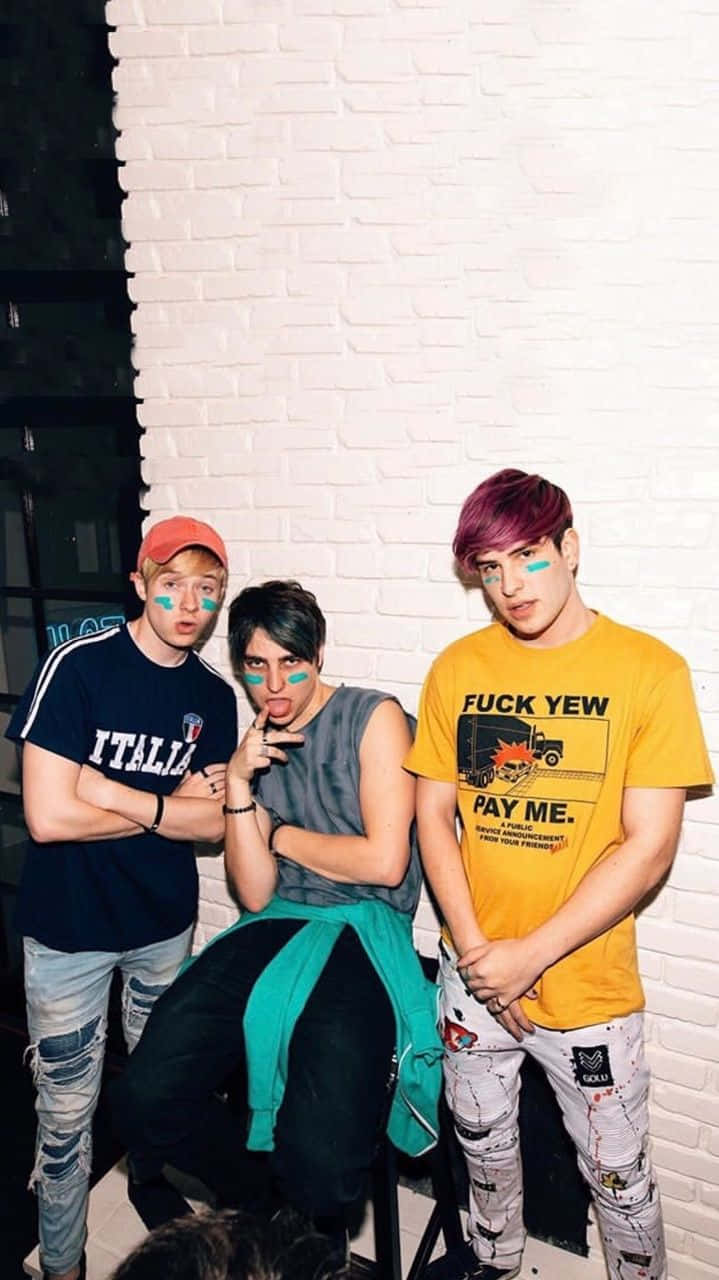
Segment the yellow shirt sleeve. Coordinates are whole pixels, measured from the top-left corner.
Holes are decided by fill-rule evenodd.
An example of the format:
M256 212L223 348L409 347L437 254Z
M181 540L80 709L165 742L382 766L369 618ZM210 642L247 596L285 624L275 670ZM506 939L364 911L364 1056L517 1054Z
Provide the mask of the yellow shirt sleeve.
M688 667L683 661L653 687L645 702L631 743L625 778L625 787L685 787L712 784L713 774L703 736Z
M440 685L434 665L425 680L420 699L417 728L413 745L404 762L404 766L413 773L439 781L456 782L457 778L455 724L456 716L452 715L451 698L447 696L447 680L441 684L445 694L444 700L440 693Z

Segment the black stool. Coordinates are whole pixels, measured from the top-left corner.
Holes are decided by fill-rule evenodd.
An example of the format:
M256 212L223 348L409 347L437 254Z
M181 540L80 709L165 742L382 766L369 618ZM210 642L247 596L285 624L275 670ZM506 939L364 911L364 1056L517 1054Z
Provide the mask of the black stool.
M385 1135L381 1141L372 1170L372 1198L374 1221L376 1262L372 1263L356 1254L352 1255L352 1276L370 1276L377 1280L402 1280L398 1186L397 1154L393 1145ZM421 1280L441 1230L447 1251L460 1245L464 1239L458 1207L451 1153L452 1127L446 1105L442 1099L439 1111L439 1132L437 1145L429 1154L431 1179L435 1203L407 1274L407 1280Z

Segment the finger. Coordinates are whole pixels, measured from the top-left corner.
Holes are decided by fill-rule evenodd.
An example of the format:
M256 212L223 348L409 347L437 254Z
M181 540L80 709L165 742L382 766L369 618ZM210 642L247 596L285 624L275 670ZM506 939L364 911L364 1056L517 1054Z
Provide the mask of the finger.
M514 1000L508 1007L508 1011L516 1023L521 1027L523 1031L529 1034L533 1034L535 1029L533 1024L523 1009L519 1000Z
M486 986L482 981L475 976L465 980L465 985L477 999L485 1004L495 993L494 989Z
M270 730L266 736L266 740L269 740L269 733L272 733L272 743L295 744L302 744L304 741L304 736L302 733L278 730Z
M265 707L258 712L253 722L252 728L253 727L257 729L263 729L269 717L269 708Z
M534 1034L534 1025L521 1008L519 1008L512 1016L526 1034Z
M521 1042L523 1038L523 1033L521 1027L508 1009L498 1016L497 1020L504 1028L517 1042Z
M260 767L274 760L286 763L288 759L287 755L281 748L273 746L268 743L263 743L258 754Z

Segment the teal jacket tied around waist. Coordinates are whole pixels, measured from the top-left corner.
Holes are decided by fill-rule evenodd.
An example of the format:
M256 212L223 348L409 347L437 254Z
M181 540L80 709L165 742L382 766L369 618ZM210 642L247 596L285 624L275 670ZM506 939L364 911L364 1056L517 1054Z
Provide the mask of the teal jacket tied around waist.
M412 944L411 918L374 899L328 907L301 904L274 897L261 912L244 915L219 937L267 919L301 919L307 923L282 948L257 979L248 1000L243 1021L246 1046L250 1119L248 1150L273 1150L275 1121L283 1098L287 1076L289 1048L294 1026L324 968L343 926L350 925L356 932L388 994L395 1016L398 1074L387 1129L394 1146L411 1156L418 1156L435 1145L437 1138L437 1108L441 1082L442 1047L436 1027L434 986L425 978Z

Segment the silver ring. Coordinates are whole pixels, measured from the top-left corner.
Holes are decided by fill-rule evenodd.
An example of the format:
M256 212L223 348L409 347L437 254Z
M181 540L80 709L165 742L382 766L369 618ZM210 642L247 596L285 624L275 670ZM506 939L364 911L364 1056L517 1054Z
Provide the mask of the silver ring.
M216 787L213 781L210 784L210 789L213 794L217 793L216 792Z

